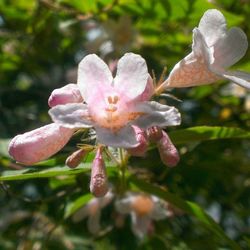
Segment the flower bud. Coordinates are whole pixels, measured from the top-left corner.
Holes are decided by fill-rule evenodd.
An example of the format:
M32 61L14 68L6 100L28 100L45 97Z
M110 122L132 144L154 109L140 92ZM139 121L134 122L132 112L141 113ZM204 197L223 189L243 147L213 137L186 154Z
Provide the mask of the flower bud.
M51 94L48 100L48 105L51 107L58 105L70 103L78 103L83 102L83 98L82 97L79 89L77 84L69 84L61 88L55 89Z
M74 133L74 129L65 128L55 123L50 124L23 134L15 136L11 141L9 145L9 153L16 161L26 165L31 165L46 159L58 152L69 140Z
M134 132L135 130L136 138L136 139L139 144L139 145L133 148L130 148L126 150L133 156L137 156L141 157L146 155L145 154L147 150L148 143L146 134L143 130L136 126L133 126Z
M67 158L65 162L68 167L72 168L76 168L81 162L87 154L89 151L84 149L80 149L74 152Z
M177 150L171 141L169 137L166 132L163 131L163 135L161 139L157 142L157 146L159 151L160 157L163 163L168 166L171 167L173 167L177 165L179 161L179 155Z
M102 148L98 148L95 158L93 162L91 173L90 190L93 195L97 197L103 197L108 191L108 184L106 170L104 161L102 157Z
M155 143L159 141L163 136L163 133L161 128L156 126L154 126L148 129L147 130L147 134L149 141Z

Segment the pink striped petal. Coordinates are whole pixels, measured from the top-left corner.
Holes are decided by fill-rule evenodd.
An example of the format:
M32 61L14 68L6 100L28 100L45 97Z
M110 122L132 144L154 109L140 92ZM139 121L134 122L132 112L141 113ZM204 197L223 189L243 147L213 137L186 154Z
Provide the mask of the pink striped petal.
M9 153L16 161L26 165L31 165L46 159L58 152L62 148L64 147L74 133L74 129L65 128L57 124L53 123L20 135L18 135L12 139L9 145Z

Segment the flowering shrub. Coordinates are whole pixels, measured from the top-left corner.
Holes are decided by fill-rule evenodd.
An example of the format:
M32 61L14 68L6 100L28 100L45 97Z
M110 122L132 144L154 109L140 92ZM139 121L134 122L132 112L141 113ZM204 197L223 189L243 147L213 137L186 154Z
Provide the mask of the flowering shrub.
M144 177L143 173L136 173L130 165L130 160L138 157L146 162L152 150L156 149L157 157L163 164L171 168L177 166L184 156L188 148L183 147L178 151L175 138L181 142L192 140L196 143L205 138L209 140L216 138L230 138L227 133L220 135L210 130L203 132L204 127L196 133L192 133L192 128L187 128L184 132L176 126L181 125L181 115L177 107L166 104L162 97L171 98L170 103L178 99L166 92L176 88L196 87L200 85L210 84L225 79L237 84L246 89L250 89L250 74L242 71L227 70L245 55L248 45L246 34L240 28L234 27L228 30L225 18L220 11L212 9L205 12L200 21L198 27L193 29L192 51L173 67L166 79L161 79L157 82L154 74L150 74L146 60L141 55L130 52L123 55L120 59L116 58L109 60L107 64L95 54L89 54L84 56L79 63L77 73L77 83L71 83L60 88L54 89L48 99L49 113L52 123L16 136L10 141L8 151L17 166L42 164L61 150L73 138L74 143L78 140L65 158L65 165L53 176L53 170L42 170L34 177L45 176L43 177L74 175L84 172L88 175L89 190L84 198L65 208L67 217L72 216L73 221L77 223L88 216L87 228L91 234L99 236L103 233L101 225L101 210L113 206L115 222L107 231L125 226L125 214L131 214L131 229L134 235L141 239L155 233L153 221L169 219L177 215L190 214L196 217L209 227L233 249L238 249L234 242L225 235L218 225L198 206L194 203L184 202L159 186L155 185L150 186L148 179ZM242 138L250 136L242 130L235 129L232 137ZM160 182L167 170L162 168L159 178ZM21 172L20 178L27 178L29 167L26 172ZM12 177L2 175L2 181ZM185 109L182 114L185 120ZM174 125L176 130L170 130Z

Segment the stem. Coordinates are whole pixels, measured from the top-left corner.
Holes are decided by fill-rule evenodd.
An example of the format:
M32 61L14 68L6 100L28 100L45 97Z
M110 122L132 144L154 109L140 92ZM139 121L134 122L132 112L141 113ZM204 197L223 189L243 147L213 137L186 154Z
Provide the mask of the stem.
M119 166L120 170L121 183L120 190L121 193L124 193L126 189L126 171L128 160L129 159L128 155L125 155L124 157L124 150L121 148L119 148L120 162Z

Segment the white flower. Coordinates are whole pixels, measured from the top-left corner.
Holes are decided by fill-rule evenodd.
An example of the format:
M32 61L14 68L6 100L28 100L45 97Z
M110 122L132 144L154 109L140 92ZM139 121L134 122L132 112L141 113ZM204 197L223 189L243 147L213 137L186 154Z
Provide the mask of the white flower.
M247 38L245 34L240 28L236 27L227 30L227 26L226 21L222 13L217 10L213 9L205 12L201 19L198 28L193 29L193 37L192 52L175 65L168 78L162 85L163 88L182 87L187 87L208 84L224 78L244 87L250 89L250 74L242 71L229 71L226 69L239 61L245 54L248 46Z
M142 238L147 234L153 219L154 220L161 220L166 218L172 216L172 211L168 210L168 203L162 200L157 197L152 195L133 193L127 193L126 197L117 201L116 202L116 209L119 213L124 214L131 214L132 223L131 227L134 234L140 238Z
M112 200L114 196L114 195L110 190L106 195L100 198L94 198L92 199L84 206L75 213L72 218L74 222L78 222L82 220L87 217L88 218L87 223L88 230L93 234L97 234L100 230L100 224L101 210L109 204Z

